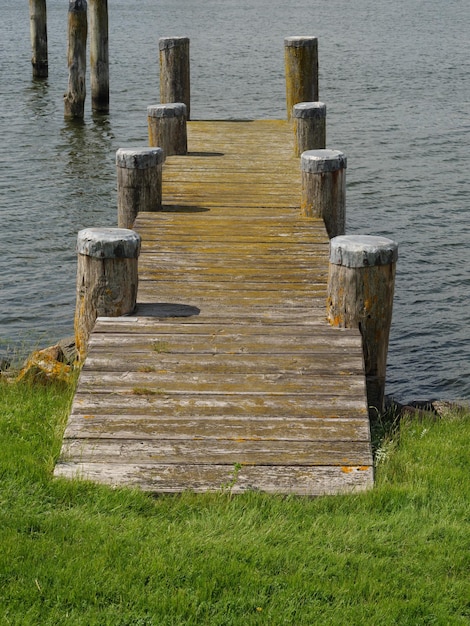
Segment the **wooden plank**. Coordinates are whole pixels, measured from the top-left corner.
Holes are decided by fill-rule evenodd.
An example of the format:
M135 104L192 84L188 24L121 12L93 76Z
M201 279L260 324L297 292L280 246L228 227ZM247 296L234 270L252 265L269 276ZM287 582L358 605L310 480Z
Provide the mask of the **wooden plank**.
M275 327L279 324L285 325L310 326L326 324L325 300L322 298L312 299L307 306L295 308L295 317L290 309L266 306L260 307L253 307L253 310L234 305L228 306L225 302L223 307L209 304L202 310L196 306L186 304L180 301L173 300L173 302L158 300L154 297L147 302L140 301L137 305L135 311L128 316L113 319L140 319L146 317L151 317L163 324L170 323L173 319L185 324L198 323L232 323L237 319L243 325L262 323L266 328ZM99 333L99 328L100 318L96 324L95 328ZM336 333L344 333L345 329L336 329ZM357 335L359 337L358 331L354 331Z
M87 479L115 486L129 486L160 493L175 493L188 490L198 493L210 491L227 491L230 485L230 491L235 494L242 493L253 489L270 493L291 494L313 496L364 491L373 485L373 470L371 466L337 466L331 467L275 466L243 466L239 469L229 465L193 465L185 463L181 466L151 463L147 464L141 463L104 465L100 463L86 463L79 461L75 463L63 463L56 468L56 476Z
M221 308L226 305L230 306L261 308L265 309L269 300L272 307L283 307L293 309L306 307L314 297L326 299L327 293L325 288L320 287L314 294L302 294L298 296L293 292L278 293L274 290L270 290L232 293L231 298L227 293L222 304L219 290L203 290L187 295L184 299L185 305L196 306L205 309L210 306ZM139 284L139 298L141 302L155 302L157 293L159 302L182 302L181 292L176 286L158 289L158 282L141 280Z
M130 371L153 372L156 376L162 371L170 371L179 376L185 376L191 374L199 369L207 373L221 375L229 373L259 373L284 374L288 372L295 372L302 376L331 376L332 357L329 353L317 354L314 359L310 356L270 355L269 359L258 355L228 355L214 354L210 355L192 354L185 355L183 360L179 354L157 353L144 354L137 352L113 353L110 359L110 350L96 348L88 357L83 367L83 371L104 371L123 372ZM363 369L363 360L357 355L352 356L345 354L338 361L338 370L344 375L352 375L361 376Z
M338 465L346 466L362 464L369 453L369 441L290 441L287 447L285 441L271 440L216 440L200 439L192 441L183 439L177 440L147 438L138 440L91 438L85 441L81 439L64 439L64 457L70 456L78 458L83 462L99 461L108 464L125 462L130 463L149 462L181 465L185 463L192 464L224 464L233 465L237 463L252 465L288 465L293 466Z
M159 281L164 280L192 282L209 282L213 280L220 282L252 283L256 281L261 284L285 283L289 285L293 284L310 285L315 281L325 281L327 273L323 270L307 269L297 272L277 270L274 269L268 280L266 268L252 268L242 270L238 267L222 267L210 269L207 265L203 267L188 267L182 263L177 269L173 268L171 270L162 265L155 261L149 262L142 258L139 264L140 270L147 280Z
M160 440L184 440L197 441L201 439L222 440L235 440L241 442L247 439L268 441L275 440L287 442L294 441L331 441L340 440L369 441L369 425L367 417L355 418L305 418L237 416L233 417L222 414L207 416L192 415L188 416L174 415L163 417L144 414L137 414L130 416L121 414L93 415L73 412L73 418L68 425L64 435L65 439L139 439L150 438Z
M157 372L100 372L98 377L95 372L83 371L81 375L81 388L82 392L97 390L111 390L115 393L132 393L136 395L145 393L149 395L171 393L227 394L250 395L312 395L349 395L363 391L363 381L358 376L344 376L340 379L336 376L305 376L301 374L278 373L274 374L244 373L240 374L228 373L219 374L209 371L196 371L184 378L166 370Z
M148 287L152 288L156 287L161 292L179 294L185 287L181 284L186 282L191 285L191 289L202 293L201 301L213 297L217 293L220 301L220 290L224 288L225 296L230 296L232 291L237 291L239 302L257 298L264 298L274 302L279 299L286 298L292 299L293 295L310 297L311 296L318 297L318 294L326 294L325 284L321 282L309 283L294 282L287 284L264 281L218 281L213 278L210 282L210 288L208 288L208 281L201 280L197 277L193 278L186 276L185 280L180 281L176 285L174 280L158 279L157 284L153 285L155 281L150 277L145 276L139 280L143 290Z
M207 332L211 335L213 327L219 325L224 326L227 330L232 326L237 332L240 327L249 327L254 331L264 329L264 334L275 333L280 329L292 329L293 334L301 333L328 332L332 339L336 337L354 337L360 346L360 333L358 329L332 328L327 324L324 304L321 300L322 307L314 308L308 307L296 309L295 317L282 311L276 310L267 310L263 314L227 307L212 314L203 313L195 307L189 307L183 304L155 302L146 304L138 303L135 311L131 314L120 317L98 317L94 329L96 333L112 332L117 333L145 333L166 332L166 327L171 327L171 333L180 328L183 333L193 326L209 328Z
M181 354L191 353L206 354L259 354L272 355L281 354L298 355L333 354L336 348L339 354L350 354L350 348L357 348L357 338L339 337L340 338L329 337L303 336L301 341L290 341L286 351L286 343L282 336L259 335L252 341L241 342L243 334L233 335L214 334L205 336L201 335L192 335L179 332L174 334L170 337L163 334L159 336L154 335L126 334L92 334L89 344L90 348L97 346L103 346L111 350L126 353L130 351Z
M289 324L283 321L275 321L269 324L257 319L248 322L244 320L235 322L220 318L219 322L211 318L207 319L203 316L179 319L170 318L165 321L151 317L139 317L132 315L119 317L99 317L95 326L95 334L109 332L117 333L146 334L164 334L169 333L173 335L181 334L214 336L219 335L238 337L242 334L254 337L272 337L274 327L276 337L309 337L315 344L315 339L322 338L334 345L341 344L349 339L359 345L360 335L358 329L344 329L334 328L328 325L325 320L312 319L300 324L295 319Z
M164 417L170 415L193 416L213 416L246 417L250 419L254 417L273 417L310 419L327 417L331 419L368 416L365 394L347 397L300 395L283 397L281 402L279 396L265 395L230 395L221 393L214 396L203 394L121 394L104 390L99 393L84 393L79 386L73 402L72 415L110 415L119 412L134 416L143 412L147 415Z

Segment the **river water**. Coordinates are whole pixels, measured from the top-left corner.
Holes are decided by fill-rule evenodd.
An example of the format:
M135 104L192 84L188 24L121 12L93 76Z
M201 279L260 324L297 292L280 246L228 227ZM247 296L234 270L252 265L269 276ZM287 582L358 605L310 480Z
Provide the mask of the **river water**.
M27 350L73 333L77 231L86 226L116 226L115 152L119 147L147 144L146 106L158 102L158 37L188 35L191 40L192 119L285 117L283 39L293 35L315 35L319 38L320 98L328 109L328 147L342 150L347 156L347 233L380 234L395 239L399 245L394 314L389 352L387 392L399 400L424 399L470 399L470 37L470 8L467 0L304 0L293 3L275 0L109 0L110 32L111 114L94 118L88 98L84 123L65 123L62 96L67 84L66 50L67 0L48 0L49 80L31 80L28 2L1 0L0 23L0 357Z

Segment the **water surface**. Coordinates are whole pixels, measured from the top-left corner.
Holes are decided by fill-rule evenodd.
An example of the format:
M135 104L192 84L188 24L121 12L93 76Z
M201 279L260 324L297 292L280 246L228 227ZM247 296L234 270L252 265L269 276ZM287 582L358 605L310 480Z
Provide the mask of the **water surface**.
M344 150L348 158L347 187L347 232L390 236L400 244L393 323L390 343L387 392L402 400L419 398L470 399L470 211L469 154L470 9L466 1L408 0L334 0L330 2L298 0L294 5L277 0L160 0L110 0L111 114L94 118L88 99L83 123L64 122L62 97L67 85L66 48L67 1L48 0L50 78L46 81L31 80L28 6L15 0L2 0L0 27L1 54L0 73L0 220L0 353L42 345L73 332L76 232L86 226L116 226L115 151L120 147L147 143L146 106L158 102L158 37L183 35L191 38L192 118L284 118L283 38L292 35L316 35L319 39L320 71L320 99L328 104L328 147Z

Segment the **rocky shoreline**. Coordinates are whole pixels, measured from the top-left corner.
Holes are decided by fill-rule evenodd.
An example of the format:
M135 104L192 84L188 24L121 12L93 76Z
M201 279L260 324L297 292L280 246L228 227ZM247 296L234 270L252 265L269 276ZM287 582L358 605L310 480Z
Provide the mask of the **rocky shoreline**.
M56 380L63 382L69 382L77 362L77 354L74 337L70 337L62 340L56 344L44 349L33 351L30 356L26 359L20 368L14 367L10 361L4 358L0 360L0 374L11 380L20 381L26 379L44 383Z
M394 415L399 419L405 416L418 419L425 416L434 415L437 419L446 417L451 413L465 412L470 410L470 402L441 400L436 399L432 400L412 401L403 404L397 401L388 395L385 402L385 411Z

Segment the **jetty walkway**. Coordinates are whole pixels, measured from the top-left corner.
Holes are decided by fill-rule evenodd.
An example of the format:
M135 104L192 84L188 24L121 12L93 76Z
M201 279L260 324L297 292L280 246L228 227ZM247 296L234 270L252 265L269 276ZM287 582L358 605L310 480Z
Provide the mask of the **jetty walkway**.
M139 214L134 227L142 237L137 308L134 315L116 318L99 318L92 333L65 434L61 456L55 470L55 476L80 477L107 484L136 486L154 492L204 491L230 488L234 493L252 489L269 492L314 495L367 489L374 482L360 332L333 328L325 321L329 240L322 220L300 217L300 160L294 157L292 129L286 121L188 122L188 155L168 157L163 168L163 211Z

